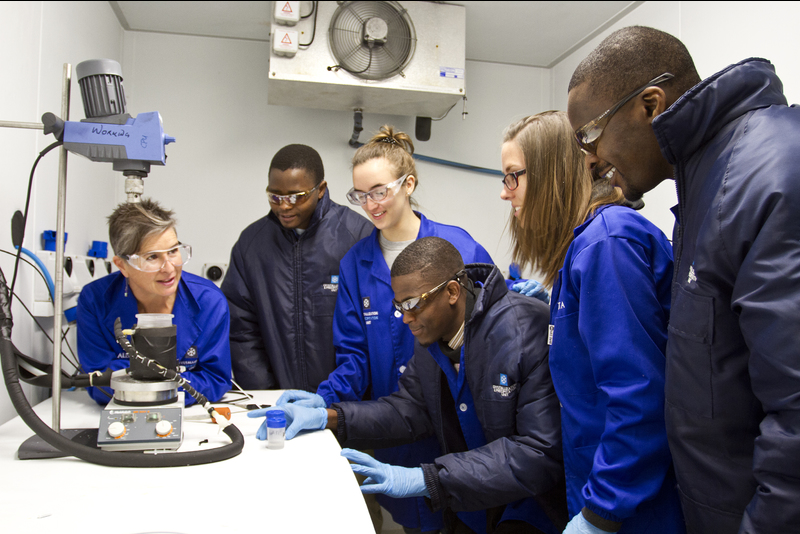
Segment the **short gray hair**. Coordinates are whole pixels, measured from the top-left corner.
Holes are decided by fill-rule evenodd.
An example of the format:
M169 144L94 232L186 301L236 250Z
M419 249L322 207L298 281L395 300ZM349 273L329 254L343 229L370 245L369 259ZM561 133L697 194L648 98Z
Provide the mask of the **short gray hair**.
M144 198L138 203L125 203L119 204L112 214L108 217L109 225L109 242L116 256L126 256L137 253L143 242L151 236L160 234L170 229L175 229L177 222L174 218L174 212L166 209L153 200Z

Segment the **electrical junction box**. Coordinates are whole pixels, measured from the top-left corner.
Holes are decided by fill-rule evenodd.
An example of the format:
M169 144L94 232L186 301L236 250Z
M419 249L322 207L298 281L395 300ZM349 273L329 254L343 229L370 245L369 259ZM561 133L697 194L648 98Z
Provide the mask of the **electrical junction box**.
M299 22L300 18L300 1L296 1L276 0L274 3L274 16L277 23L282 25L293 26Z
M289 30L284 27L275 26L272 30L272 51L275 55L287 57L293 57L299 51L299 33L294 30Z

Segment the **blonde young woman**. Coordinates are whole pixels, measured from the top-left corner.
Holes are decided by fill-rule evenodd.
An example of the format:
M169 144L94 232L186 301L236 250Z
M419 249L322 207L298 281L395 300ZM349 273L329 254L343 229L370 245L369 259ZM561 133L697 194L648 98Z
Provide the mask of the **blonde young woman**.
M570 521L564 533L681 533L685 530L666 435L664 416L665 354L673 267L671 245L662 232L634 210L625 206L621 191L605 179L593 181L565 113L552 111L521 119L506 130L501 156L505 175L501 198L510 202L513 208L510 224L514 239L514 261L544 274L543 283L552 288L550 369L561 405L563 444Z
M378 134L355 152L353 159L353 188L346 194L350 202L361 207L375 227L371 235L356 243L340 262L339 284L333 331L337 367L319 387L316 395L295 391L287 392L277 403L295 402L307 406L326 407L335 402L378 398L398 391L398 381L413 353L414 336L393 304L390 270L394 260L407 245L422 237L435 236L451 242L462 256L465 263L494 263L487 251L461 228L434 222L415 210L412 196L419 182L413 157L414 145L409 135L384 125ZM397 499L379 495L378 500L408 532L438 530L443 525L441 513L431 514L422 497ZM441 454L438 444L433 437L414 444L375 450L375 458L384 463L416 468L422 463L428 463ZM320 420L318 428L324 428L327 421Z

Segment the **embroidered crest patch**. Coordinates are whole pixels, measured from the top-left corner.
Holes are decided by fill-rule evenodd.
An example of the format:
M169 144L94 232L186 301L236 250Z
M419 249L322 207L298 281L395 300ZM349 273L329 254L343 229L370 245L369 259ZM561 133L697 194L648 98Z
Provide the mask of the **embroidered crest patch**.
M499 385L492 385L494 393L499 393L503 397L508 397L518 388L519 384L514 384L509 386L509 380L506 374L501 373L499 376Z

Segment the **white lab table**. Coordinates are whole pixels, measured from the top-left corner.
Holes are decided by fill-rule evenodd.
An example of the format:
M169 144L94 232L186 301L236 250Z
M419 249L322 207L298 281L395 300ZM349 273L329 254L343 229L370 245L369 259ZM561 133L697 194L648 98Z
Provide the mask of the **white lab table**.
M157 533L203 534L212 533L323 533L374 534L374 529L358 485L335 437L329 430L304 433L285 443L282 450L271 450L254 436L263 419L248 419L244 409L232 408L232 420L244 435L245 443L241 454L231 459L204 465L168 468L124 468L100 466L73 457L27 460L17 459L17 449L34 432L18 417L0 427L0 532L19 533L114 533L124 534ZM61 408L62 429L98 427L102 408L82 390L63 392ZM185 411L184 438L180 451L223 445L231 441L215 424L192 419L207 413L195 405ZM52 400L48 399L36 406L36 411L46 424L51 425ZM273 404L281 392L277 391L250 392L261 403Z

